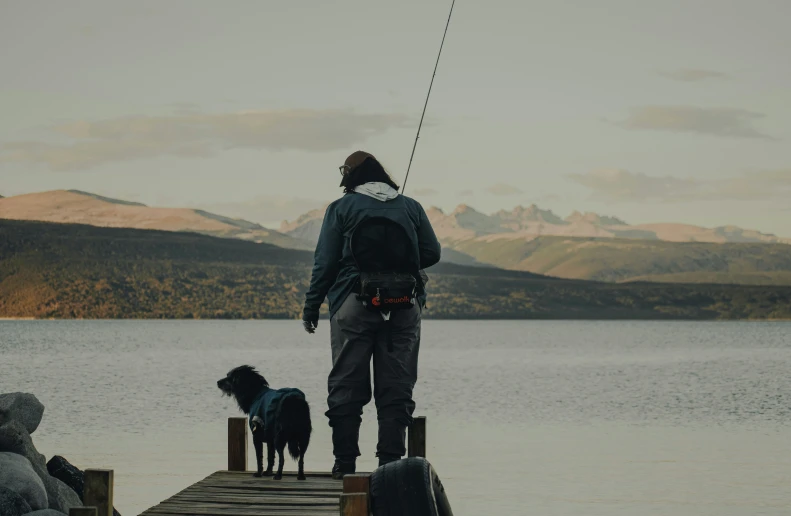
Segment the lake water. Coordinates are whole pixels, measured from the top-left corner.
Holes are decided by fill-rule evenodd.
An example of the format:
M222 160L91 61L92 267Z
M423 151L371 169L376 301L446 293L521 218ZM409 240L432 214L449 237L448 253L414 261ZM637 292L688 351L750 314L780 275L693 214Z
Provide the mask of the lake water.
M416 415L428 416L428 455L447 488L455 515L505 514L589 516L610 515L726 516L791 515L791 323L553 322L428 321L424 325ZM23 391L34 392L47 408L34 440L42 454L61 454L78 466L115 469L116 506L124 516L134 515L226 465L226 417L240 415L230 399L221 397L215 382L231 368L244 363L256 364L274 387L299 386L311 401L315 432L306 461L308 470L328 470L332 464L330 432L323 415L330 358L328 324L323 321L316 336L305 335L298 321L0 321L0 392ZM376 424L372 405L367 410L362 433L360 469L369 471L375 464Z

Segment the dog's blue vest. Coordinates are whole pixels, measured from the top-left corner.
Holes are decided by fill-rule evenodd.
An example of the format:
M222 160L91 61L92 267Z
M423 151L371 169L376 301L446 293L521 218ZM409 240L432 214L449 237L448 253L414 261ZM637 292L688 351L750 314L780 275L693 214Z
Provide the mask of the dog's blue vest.
M275 423L279 415L282 402L285 398L295 395L304 399L305 395L301 390L294 388L284 388L275 390L265 387L261 392L251 406L249 414L249 423L251 431L253 430L253 419L256 415L264 421L264 439L269 440L274 437Z

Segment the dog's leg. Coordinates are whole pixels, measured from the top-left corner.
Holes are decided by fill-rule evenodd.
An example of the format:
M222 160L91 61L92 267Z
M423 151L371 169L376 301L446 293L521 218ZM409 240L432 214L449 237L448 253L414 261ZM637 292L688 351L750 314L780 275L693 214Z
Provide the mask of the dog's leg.
M262 474L266 476L271 476L273 472L274 463L275 457L275 446L273 440L267 440L267 467L266 471Z
M284 453L286 442L279 435L275 439L279 462L278 466L278 470L273 479L276 480L281 480L284 466Z
M301 453L299 458L298 465L298 480L306 480L306 477L304 471L304 453Z
M259 477L263 476L263 444L262 437L259 432L253 432L253 439L255 450L257 466L257 469L253 476L255 477Z

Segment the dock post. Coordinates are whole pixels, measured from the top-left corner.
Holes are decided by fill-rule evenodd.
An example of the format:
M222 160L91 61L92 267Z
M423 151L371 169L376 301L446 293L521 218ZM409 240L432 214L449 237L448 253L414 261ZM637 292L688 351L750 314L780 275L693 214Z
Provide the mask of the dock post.
M369 512L368 493L347 493L340 496L340 516L369 516Z
M69 509L69 516L97 516L97 507L73 507Z
M356 493L369 493L370 479L370 475L358 474L353 474L349 475L345 475L343 479L343 493L347 494Z
M409 427L408 436L408 457L426 457L426 417L417 417L413 419L413 424Z
M228 420L228 471L247 471L247 434L248 422L247 418L239 417L230 417Z
M370 476L363 474L354 474L352 475L345 475L343 479L343 493L340 499L340 516L369 516L369 498Z
M113 482L114 474L113 470L91 469L86 469L84 473L84 481L83 504L87 507L95 507L97 516L113 516Z

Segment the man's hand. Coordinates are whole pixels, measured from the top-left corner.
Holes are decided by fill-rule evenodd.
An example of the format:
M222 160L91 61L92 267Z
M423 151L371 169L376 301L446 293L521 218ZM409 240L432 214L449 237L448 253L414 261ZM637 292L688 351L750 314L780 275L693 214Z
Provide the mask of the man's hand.
M303 326L306 332L310 334L314 334L316 329L318 325L318 319L314 320L303 320Z

